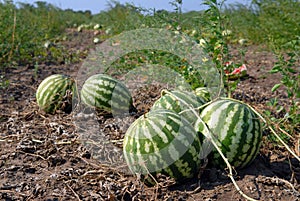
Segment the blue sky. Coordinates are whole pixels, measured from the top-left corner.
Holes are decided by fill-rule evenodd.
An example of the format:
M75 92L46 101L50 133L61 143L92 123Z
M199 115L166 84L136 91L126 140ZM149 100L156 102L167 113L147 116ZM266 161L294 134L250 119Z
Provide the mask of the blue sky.
M63 9L71 8L72 9L76 11L79 10L91 10L93 14L94 13L98 13L103 10L107 9L107 4L111 1L107 0L85 0L87 1L79 0L41 0L52 4ZM144 8L154 8L158 10L161 9L171 10L174 8L168 3L171 1L167 0L118 0L118 2L122 3L129 2L127 3L132 3L137 6L140 6ZM183 0L183 6L182 10L184 11L199 10L205 9L206 8L202 5L201 5L203 1L199 0ZM250 0L227 0L226 3L227 4L237 3L248 4L252 1ZM19 2L28 3L32 4L38 0L16 0L13 2Z

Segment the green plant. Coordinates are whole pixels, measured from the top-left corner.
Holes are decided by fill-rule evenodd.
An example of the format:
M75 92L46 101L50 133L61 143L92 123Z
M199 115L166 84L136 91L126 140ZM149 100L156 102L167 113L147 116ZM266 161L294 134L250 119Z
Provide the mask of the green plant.
M36 81L38 77L39 65L37 61L34 66L34 77Z
M4 75L0 75L0 89L5 89L9 86L10 82L8 79L6 79Z
M116 1L111 1L108 5L109 7L107 11L104 11L100 13L93 16L92 22L101 24L107 30L108 36L119 34L124 31L129 30L140 28L141 24L143 24L143 19L144 21L143 15L140 13L145 10L135 6L132 4L127 3L123 5Z
M276 108L276 113L284 113L283 117L278 118L276 121L277 124L284 128L287 132L291 134L295 134L299 132L300 128L300 113L299 109L300 97L300 71L297 67L300 61L299 57L300 43L300 38L298 35L298 40L293 40L287 44L291 50L295 50L287 53L278 52L276 53L277 61L270 72L273 73L281 73L281 81L273 86L272 91L273 92L277 91L280 87L283 88L286 93L287 97L289 101L287 107L278 106L276 98L272 105Z
M212 60L216 65L220 72L223 79L224 84L226 91L228 97L231 97L231 94L235 89L239 81L239 79L232 80L229 76L225 76L243 64L233 63L231 61L231 56L229 52L229 48L228 46L232 33L232 32L229 28L229 21L227 17L222 9L225 1L218 2L217 0L206 0L203 4L210 7L205 11L206 16L206 20L204 20L203 25L205 28L202 41L203 46L210 55Z
M232 25L233 33L237 39L247 39L249 43L258 45L262 45L271 49L275 46L285 49L284 45L291 39L296 39L295 36L299 35L300 29L299 23L300 19L299 13L300 7L300 2L293 0L253 0L249 6L240 4L236 4L229 7L225 10L226 15L230 20Z
M72 61L72 55L68 55L66 52L66 48L60 45L46 49L44 45L47 41L55 42L56 46L61 41L55 41L65 30L67 28L76 23L81 22L79 19L83 21L87 19L82 13L77 12L70 13L70 11L64 11L50 4L39 1L35 3L35 6L27 3L16 3L19 5L14 5L13 1L5 0L4 3L0 2L0 11L1 9L0 18L1 18L0 25L0 63L2 68L24 65L29 65L34 66L36 62L41 63L49 62L49 58L51 63L59 63L68 61ZM48 56L50 52L51 57Z

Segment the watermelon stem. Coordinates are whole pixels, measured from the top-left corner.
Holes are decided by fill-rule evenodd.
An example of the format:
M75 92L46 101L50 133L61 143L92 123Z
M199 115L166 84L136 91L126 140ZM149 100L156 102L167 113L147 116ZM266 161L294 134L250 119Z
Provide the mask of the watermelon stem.
M264 123L266 124L271 131L280 142L288 151L289 152L300 162L300 159L295 152L293 152L290 148L280 137L276 132L271 125L272 125L272 123L269 119L265 120L267 119L265 118L257 111L251 106L248 104L238 100L229 98L222 98L222 99L235 101L240 103L243 104L244 104L250 108L254 113L258 115L258 116L263 122Z
M167 91L165 92L168 93L172 96L179 100L187 106L189 107L189 108L201 122L204 125L205 129L209 131L207 136L205 136L208 140L212 142L213 145L219 153L222 158L226 164L229 171L228 177L230 178L237 191L241 194L241 196L248 200L253 201L258 201L246 195L240 188L236 182L233 176L233 169L228 160L224 155L221 150L218 146L216 142L218 142L220 143L218 139L214 136L217 136L213 133L195 110L195 108L192 108L190 104L187 103L179 97L174 94L171 93ZM205 104L205 105L210 103L214 101L219 99L220 98L216 98L215 100L210 101L210 102ZM204 106L200 106L200 108L202 107Z

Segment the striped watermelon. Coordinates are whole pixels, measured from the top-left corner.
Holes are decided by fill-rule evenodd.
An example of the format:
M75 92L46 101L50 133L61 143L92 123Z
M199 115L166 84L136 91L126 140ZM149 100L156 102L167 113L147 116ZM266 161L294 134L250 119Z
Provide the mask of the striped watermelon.
M166 109L171 110L184 116L189 122L194 123L196 123L195 122L197 118L194 113L189 109L192 108L197 108L204 104L205 102L204 100L199 97L197 97L194 93L186 91L173 90L173 91L162 90L161 95L161 97L155 102L154 103L151 109L152 110L162 109ZM199 114L199 110L197 110L198 115Z
M73 79L68 76L60 74L54 74L44 79L40 84L37 89L36 96L37 103L39 107L43 110L48 113L54 113L58 110L61 110L69 113L72 109L72 98L76 91L76 85L74 79Z
M87 79L83 85L81 91L81 100L87 105L106 112L115 114L119 114L133 111L135 109L133 106L133 101L130 92L124 84L108 75L102 74L95 74Z
M140 117L130 126L125 135L123 143L123 152L127 163L130 169L133 173L140 174L144 180L146 184L154 184L154 182L148 174L149 172L154 178L158 172L159 173L169 176L179 182L192 177L197 173L200 167L200 159L199 154L201 146L199 137L194 129L185 118L170 110L155 110L147 113Z
M218 140L217 144L226 158L227 158L230 164L236 168L242 168L250 164L258 154L262 138L261 124L258 116L246 105L236 101L226 99L222 100L220 99L210 104L201 112L200 116L217 138ZM212 164L222 167L226 166L224 162L217 150L213 150L210 155ZM195 125L195 129L201 132L205 135L209 133L204 127L200 120L198 119Z

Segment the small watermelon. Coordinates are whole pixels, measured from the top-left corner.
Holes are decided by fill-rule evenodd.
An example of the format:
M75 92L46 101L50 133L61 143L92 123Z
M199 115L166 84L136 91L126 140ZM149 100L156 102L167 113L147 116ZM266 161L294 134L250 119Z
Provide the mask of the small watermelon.
M146 184L154 184L154 181L149 176L149 172L155 179L157 172L175 179L175 181L180 182L192 177L199 172L200 164L200 157L199 153L201 148L201 143L195 130L185 118L170 110L155 110L147 113L140 117L130 126L125 135L123 143L123 151L125 159L130 169L134 173L139 174L143 177Z
M218 140L217 144L226 158L227 158L230 164L236 168L243 168L250 164L256 157L259 151L262 139L261 123L258 116L246 105L237 101L226 99L220 99L214 102L213 102L204 108L200 115L201 118L206 124ZM217 150L213 150L210 155L212 164L221 167L225 167L225 163L221 157ZM208 131L198 118L194 128L205 135L209 135Z
M40 84L37 89L36 96L37 103L40 108L46 112L49 113L53 114L54 113L58 110L64 111L68 113L72 111L72 100L74 97L76 93L76 85L74 79L68 76L60 74L54 74L44 79Z
M151 110L164 109L171 110L179 114L184 116L189 122L194 123L197 119L197 117L191 109L194 109L199 115L199 109L195 109L201 106L206 102L202 99L201 98L196 96L193 92L174 90L172 91L162 90L161 95L161 97L155 102L154 103L151 109Z
M135 111L131 94L125 85L118 80L108 75L104 74L95 74L87 79L83 85L81 91L81 100L87 105L106 112L109 113L118 114Z

